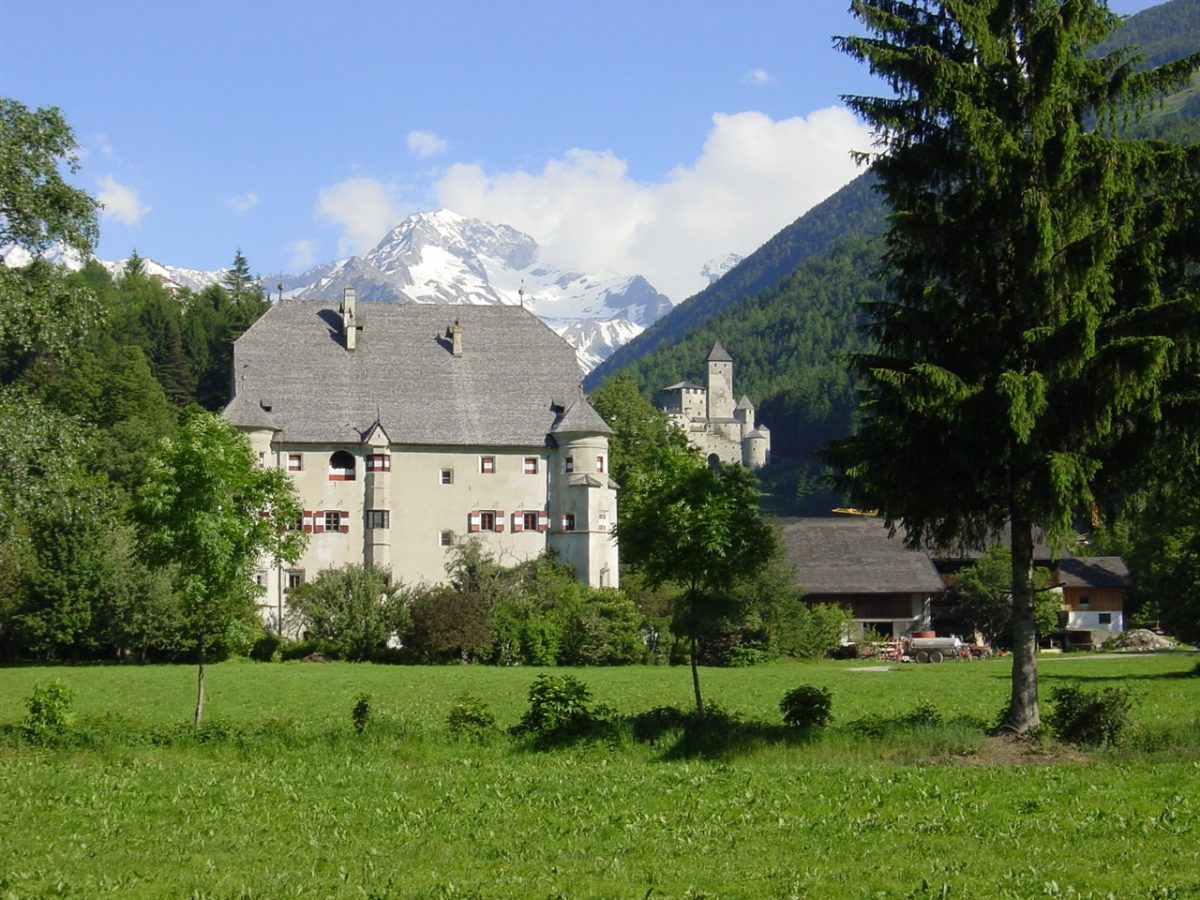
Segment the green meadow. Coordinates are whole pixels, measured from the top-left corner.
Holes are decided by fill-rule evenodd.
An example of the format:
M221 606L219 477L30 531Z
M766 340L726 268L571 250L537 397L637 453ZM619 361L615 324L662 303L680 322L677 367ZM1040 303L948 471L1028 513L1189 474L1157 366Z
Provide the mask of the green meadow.
M541 750L501 732L483 743L451 737L446 713L465 692L485 700L503 730L518 722L536 669L229 662L209 667L206 725L197 736L189 727L196 671L188 666L0 669L0 897L291 897L990 897L1079 896L1192 897L1200 894L1200 685L1194 653L1117 658L1044 657L1040 663L1043 698L1058 685L1129 686L1136 698L1129 727L1118 747L1082 751L1047 739L1031 744L989 738L984 734L1008 696L1008 660L893 666L886 671L862 662L791 663L701 671L706 698L728 713L723 733L698 740L676 729L647 739L626 725L607 738ZM589 685L594 700L627 717L668 704L688 709L692 689L686 668L563 669ZM21 727L32 691L57 679L74 692L72 729L60 739L37 743ZM782 725L778 700L801 683L830 689L834 720L820 733L800 735ZM363 693L370 696L371 718L360 734L350 713Z

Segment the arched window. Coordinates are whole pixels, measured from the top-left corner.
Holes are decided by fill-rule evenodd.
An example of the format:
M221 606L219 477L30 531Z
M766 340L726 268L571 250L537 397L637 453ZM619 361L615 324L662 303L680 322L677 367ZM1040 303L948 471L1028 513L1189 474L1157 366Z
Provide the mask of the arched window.
M711 453L707 458L707 463L710 469L717 472L720 468L721 464L720 456L716 453Z
M330 456L328 466L328 481L355 481L355 457L347 451L340 450L335 452Z

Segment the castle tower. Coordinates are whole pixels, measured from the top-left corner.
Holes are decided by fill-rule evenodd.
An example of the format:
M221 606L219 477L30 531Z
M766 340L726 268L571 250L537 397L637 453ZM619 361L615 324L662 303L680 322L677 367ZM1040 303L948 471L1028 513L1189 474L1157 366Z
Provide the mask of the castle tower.
M707 416L709 420L732 419L734 415L733 372L733 359L718 340L707 358Z

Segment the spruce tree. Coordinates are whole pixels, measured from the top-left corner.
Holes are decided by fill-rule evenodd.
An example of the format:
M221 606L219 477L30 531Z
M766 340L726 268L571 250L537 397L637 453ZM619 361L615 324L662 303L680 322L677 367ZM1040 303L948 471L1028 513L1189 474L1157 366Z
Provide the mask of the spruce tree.
M875 128L880 149L873 162L892 212L885 256L888 296L868 309L872 350L854 357L864 382L863 421L856 435L830 449L843 486L860 505L876 506L889 524L902 526L911 545L983 547L1011 528L1014 659L1007 723L1018 734L1039 727L1032 546L1038 529L1062 546L1077 515L1153 452L1164 423L1188 405L1176 388L1196 367L1200 301L1179 272L1195 271L1196 188L1200 149L1122 140L1114 133L1138 104L1198 65L1198 58L1137 75L1130 53L1089 54L1117 21L1098 0L854 0L852 8L871 36L838 38L839 47L886 80L896 96L845 98Z

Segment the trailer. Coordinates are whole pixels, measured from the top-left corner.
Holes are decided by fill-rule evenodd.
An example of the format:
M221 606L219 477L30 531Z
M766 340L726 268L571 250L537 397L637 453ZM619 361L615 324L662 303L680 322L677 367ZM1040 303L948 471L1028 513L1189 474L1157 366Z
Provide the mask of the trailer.
M909 640L909 656L919 663L939 663L948 658L960 658L962 650L962 641L957 637L914 637Z

